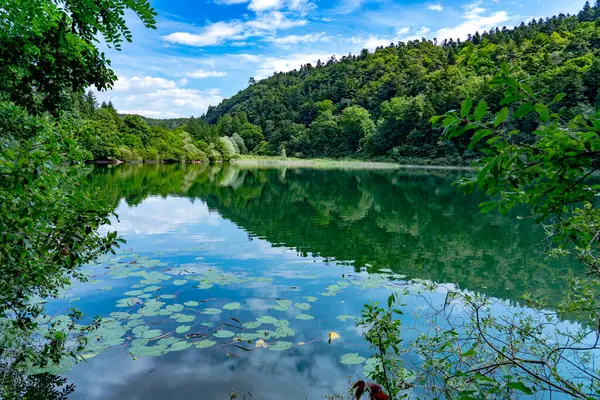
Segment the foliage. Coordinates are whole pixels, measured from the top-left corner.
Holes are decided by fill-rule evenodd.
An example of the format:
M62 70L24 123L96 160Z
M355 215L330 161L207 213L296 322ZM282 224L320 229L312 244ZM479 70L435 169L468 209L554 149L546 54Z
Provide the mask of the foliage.
M373 53L365 50L358 54L306 65L292 72L279 73L257 82L217 106L208 108L204 121L232 130L236 118L243 114L247 121L261 127L271 155L280 155L283 147L289 156L307 157L350 157L408 162L426 160L447 164L468 164L476 155L465 140L447 140L440 129L427 123L431 116L441 114L450 109L459 109L462 101L472 99L476 105L481 99L490 105L490 112L496 113L503 107L498 103L502 95L498 88L488 85L494 74L493 64L481 64L482 59L489 58L495 63L506 62L520 79L527 79L541 101L551 103L554 93L568 93L565 105L567 115L574 115L598 105L598 95L600 63L598 59L600 31L598 2L592 6L588 4L578 16L560 15L545 19L536 19L512 29L494 27L487 32L472 32L466 41L449 39L442 42L417 40L377 48ZM525 118L514 122L522 132L531 132L537 128L537 121Z
M146 27L155 28L155 13L146 0L123 1L119 0L98 1L94 0L67 0L63 2L49 1L5 0L0 8L0 91L8 94L9 99L33 112L50 111L57 114L71 105L71 93L76 93L92 85L99 89L111 88L116 78L108 60L95 46L99 36L109 45L119 49L123 40L131 41L132 35L125 22L124 12L129 9L139 16Z

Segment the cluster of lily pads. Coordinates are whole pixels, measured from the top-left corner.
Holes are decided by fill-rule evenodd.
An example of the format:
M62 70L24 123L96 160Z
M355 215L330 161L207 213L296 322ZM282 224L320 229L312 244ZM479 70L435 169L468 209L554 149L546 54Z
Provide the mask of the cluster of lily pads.
M86 348L81 357L86 360L109 348L118 347L135 359L139 357L158 356L195 347L199 349L222 346L229 351L255 351L265 348L271 351L282 351L306 344L290 341L296 334L289 321L270 315L261 315L250 321L242 321L236 311L245 309L240 302L229 302L217 308L214 303L217 299L199 300L205 292L216 286L237 285L262 282L268 285L273 278L250 276L241 272L232 273L220 271L210 265L194 264L171 267L160 261L125 253L119 256L104 259L96 268L105 271L91 277L90 282L98 284L102 275L112 280L129 279L137 280L115 305L118 310L103 319L101 326L88 335ZM344 277L336 283L326 287L321 296L334 296L349 288L367 289L378 288L398 289L396 281L402 276L376 274L372 275ZM295 311L296 320L310 320L315 317L309 313L318 296L303 296L302 301L296 302L286 298L274 299L270 310L281 312ZM372 362L356 353L342 355L340 362L344 364L366 364L365 369L372 368ZM177 302L183 290L188 291L198 291L198 300ZM74 362L69 361L57 366L51 366L52 372L63 372L71 368ZM351 321L357 317L350 315L341 315L337 317L340 321ZM175 287L176 293L167 293L167 284ZM330 341L341 337L333 331L329 336ZM101 286L101 290L112 291L112 286Z

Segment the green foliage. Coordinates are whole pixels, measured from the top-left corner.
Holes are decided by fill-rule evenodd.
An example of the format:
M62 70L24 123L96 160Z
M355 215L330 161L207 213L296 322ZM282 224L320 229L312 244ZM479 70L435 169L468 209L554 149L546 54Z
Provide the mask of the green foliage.
M465 140L448 141L442 134L442 130L429 124L430 117L451 109L460 110L462 101L470 98L473 110L479 104L488 105L487 111L495 114L504 106L499 104L502 94L498 88L488 85L494 74L493 64L482 60L506 61L519 80L527 80L542 102L549 103L554 93L566 93L567 97L562 105L570 117L597 106L600 81L599 47L600 27L596 21L600 13L597 4L589 5L577 16L561 15L545 19L536 19L512 29L494 28L480 34L473 32L465 42L450 39L443 42L418 40L377 48L373 53L365 49L359 54L307 65L288 73L276 73L272 77L256 82L231 98L208 110L204 121L224 127L219 134L229 136L234 132L234 121L241 113L247 117L247 121L262 128L271 155L279 155L283 144L287 154L302 157L351 157L400 161L433 160L447 164L468 164L476 155ZM539 122L528 117L513 123L521 131L531 133L537 128ZM355 107L360 107L368 112L357 113Z
M124 11L128 9L138 15L145 26L154 28L156 14L146 0L125 1L121 0L112 0L100 2L93 0L69 0L59 3L48 0L38 1L6 0L0 10L0 92L8 93L9 99L33 112L50 111L56 113L69 107L71 103L70 93L76 93L92 85L99 89L111 88L116 78L107 59L95 46L99 36L109 45L119 49L123 40L131 41L131 33L125 22Z

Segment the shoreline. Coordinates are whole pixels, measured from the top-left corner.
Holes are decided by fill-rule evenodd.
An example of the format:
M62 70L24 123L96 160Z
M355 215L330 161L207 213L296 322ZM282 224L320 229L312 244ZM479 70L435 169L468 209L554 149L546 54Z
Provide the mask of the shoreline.
M388 162L353 160L315 159L306 159L288 158L284 159L277 157L242 157L229 161L232 164L248 167L254 167L258 168L263 167L297 167L338 169L371 169L375 170L410 169L452 170L471 170L474 168L467 166L456 166L417 164L403 164Z

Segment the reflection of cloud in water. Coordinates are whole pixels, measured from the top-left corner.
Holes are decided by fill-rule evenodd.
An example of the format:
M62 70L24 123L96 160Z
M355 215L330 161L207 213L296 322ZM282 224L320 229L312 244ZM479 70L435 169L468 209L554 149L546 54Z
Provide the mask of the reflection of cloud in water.
M254 399L269 400L318 398L345 390L348 386L348 375L359 376L362 366L349 367L340 364L337 355L314 351L311 345L284 352L274 352L264 349L236 357L226 357L225 349L200 350L192 348L184 352L172 353L159 357L141 358L136 361L116 350L105 353L74 369L69 377L76 389L73 399L101 400L108 399L186 399L221 400L227 398L232 391L237 393L239 399L243 398L243 394L250 392Z
M197 201L193 204L189 199L172 197L166 199L159 197L149 197L140 204L134 207L129 207L123 199L115 211L119 217L119 221L113 220L111 225L103 229L106 231L115 230L122 234L142 234L146 235L163 234L176 231L180 231L190 225L201 225L219 226L221 218L218 214L209 210L205 202Z

